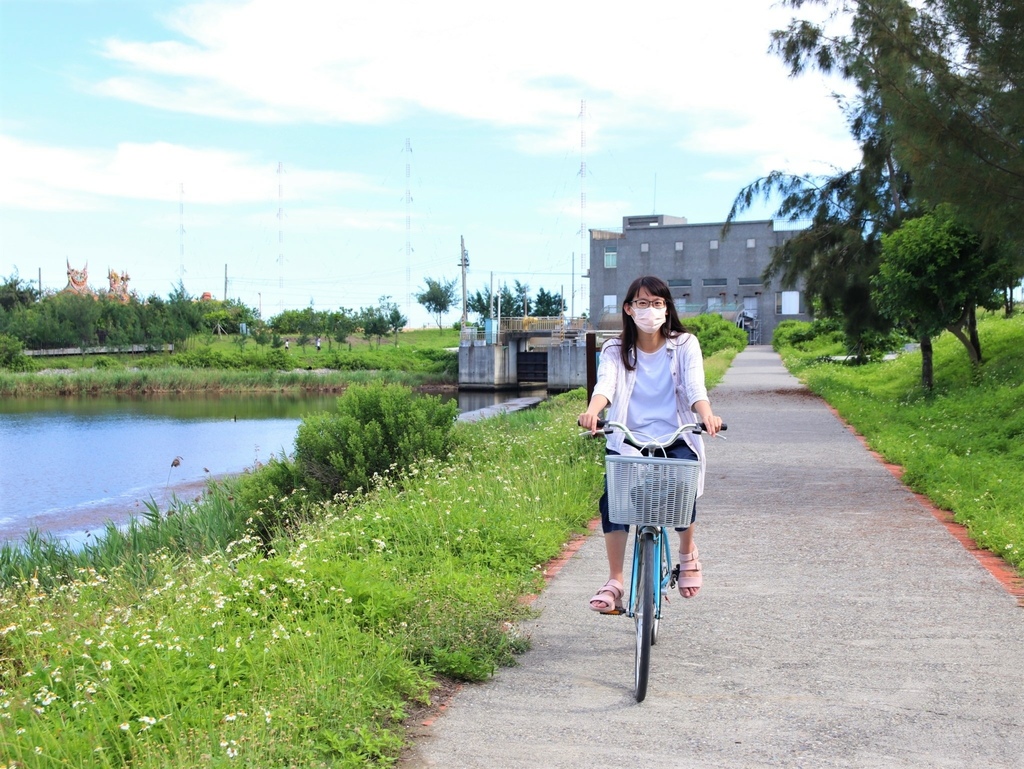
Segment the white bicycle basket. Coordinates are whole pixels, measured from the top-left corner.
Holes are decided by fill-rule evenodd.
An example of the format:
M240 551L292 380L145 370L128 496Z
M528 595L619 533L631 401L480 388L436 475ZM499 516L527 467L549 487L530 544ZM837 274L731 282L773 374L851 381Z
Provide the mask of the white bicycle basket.
M610 520L615 523L633 525L651 525L669 527L687 527L692 523L693 511L700 469L700 461L638 456L606 455L606 467Z

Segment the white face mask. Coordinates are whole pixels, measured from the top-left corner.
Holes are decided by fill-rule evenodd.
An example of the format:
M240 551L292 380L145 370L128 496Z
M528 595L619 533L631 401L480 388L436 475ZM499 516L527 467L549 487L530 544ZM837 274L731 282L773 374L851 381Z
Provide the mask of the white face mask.
M646 333L655 333L665 323L666 317L666 308L656 309L652 307L642 309L633 309L633 318L635 323L640 330Z

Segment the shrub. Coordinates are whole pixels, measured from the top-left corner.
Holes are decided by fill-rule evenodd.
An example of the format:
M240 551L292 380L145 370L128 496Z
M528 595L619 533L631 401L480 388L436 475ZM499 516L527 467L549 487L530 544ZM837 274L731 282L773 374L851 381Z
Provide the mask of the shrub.
M0 334L0 367L12 371L33 371L35 367L34 363L30 357L24 355L24 346L20 340L6 334Z
M744 331L731 322L716 314L708 313L697 316L686 318L683 323L686 329L698 337L704 357L710 356L728 347L741 352L747 346L747 336Z
M402 385L373 383L352 386L337 400L337 412L325 412L307 416L299 428L296 439L296 458L309 487L327 496L371 487L372 478L409 467L418 457L446 457L452 446L451 432L458 409L456 402L443 403L439 397L417 395Z
M116 358L108 356L100 356L93 358L92 363L95 368L103 370L116 369L120 369L124 368L124 364Z

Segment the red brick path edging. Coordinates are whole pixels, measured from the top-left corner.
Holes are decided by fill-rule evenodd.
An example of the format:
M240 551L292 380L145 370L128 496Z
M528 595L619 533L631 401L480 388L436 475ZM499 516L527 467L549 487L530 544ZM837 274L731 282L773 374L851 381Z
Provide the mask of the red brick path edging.
M932 514L965 549L974 556L1008 593L1016 598L1018 605L1024 608L1024 578L1018 575L1013 566L993 552L980 548L968 533L965 526L956 522L952 512L936 507L927 496L911 491L921 505ZM826 404L829 409L851 432L862 444L872 456L876 459L896 478L901 481L905 470L902 466L890 463L868 446L866 439L847 423L833 407Z

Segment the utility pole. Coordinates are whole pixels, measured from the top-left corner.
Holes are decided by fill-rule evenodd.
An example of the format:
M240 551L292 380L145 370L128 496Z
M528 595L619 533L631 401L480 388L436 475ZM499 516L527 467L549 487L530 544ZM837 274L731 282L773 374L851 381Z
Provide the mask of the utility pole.
M224 269L224 301L227 302L228 284L228 266L229 265L225 264Z
M465 247L464 241L464 237L460 235L460 260L459 265L461 269L462 287L462 315L461 322L464 327L467 323L467 294L466 273L468 266L468 253Z

